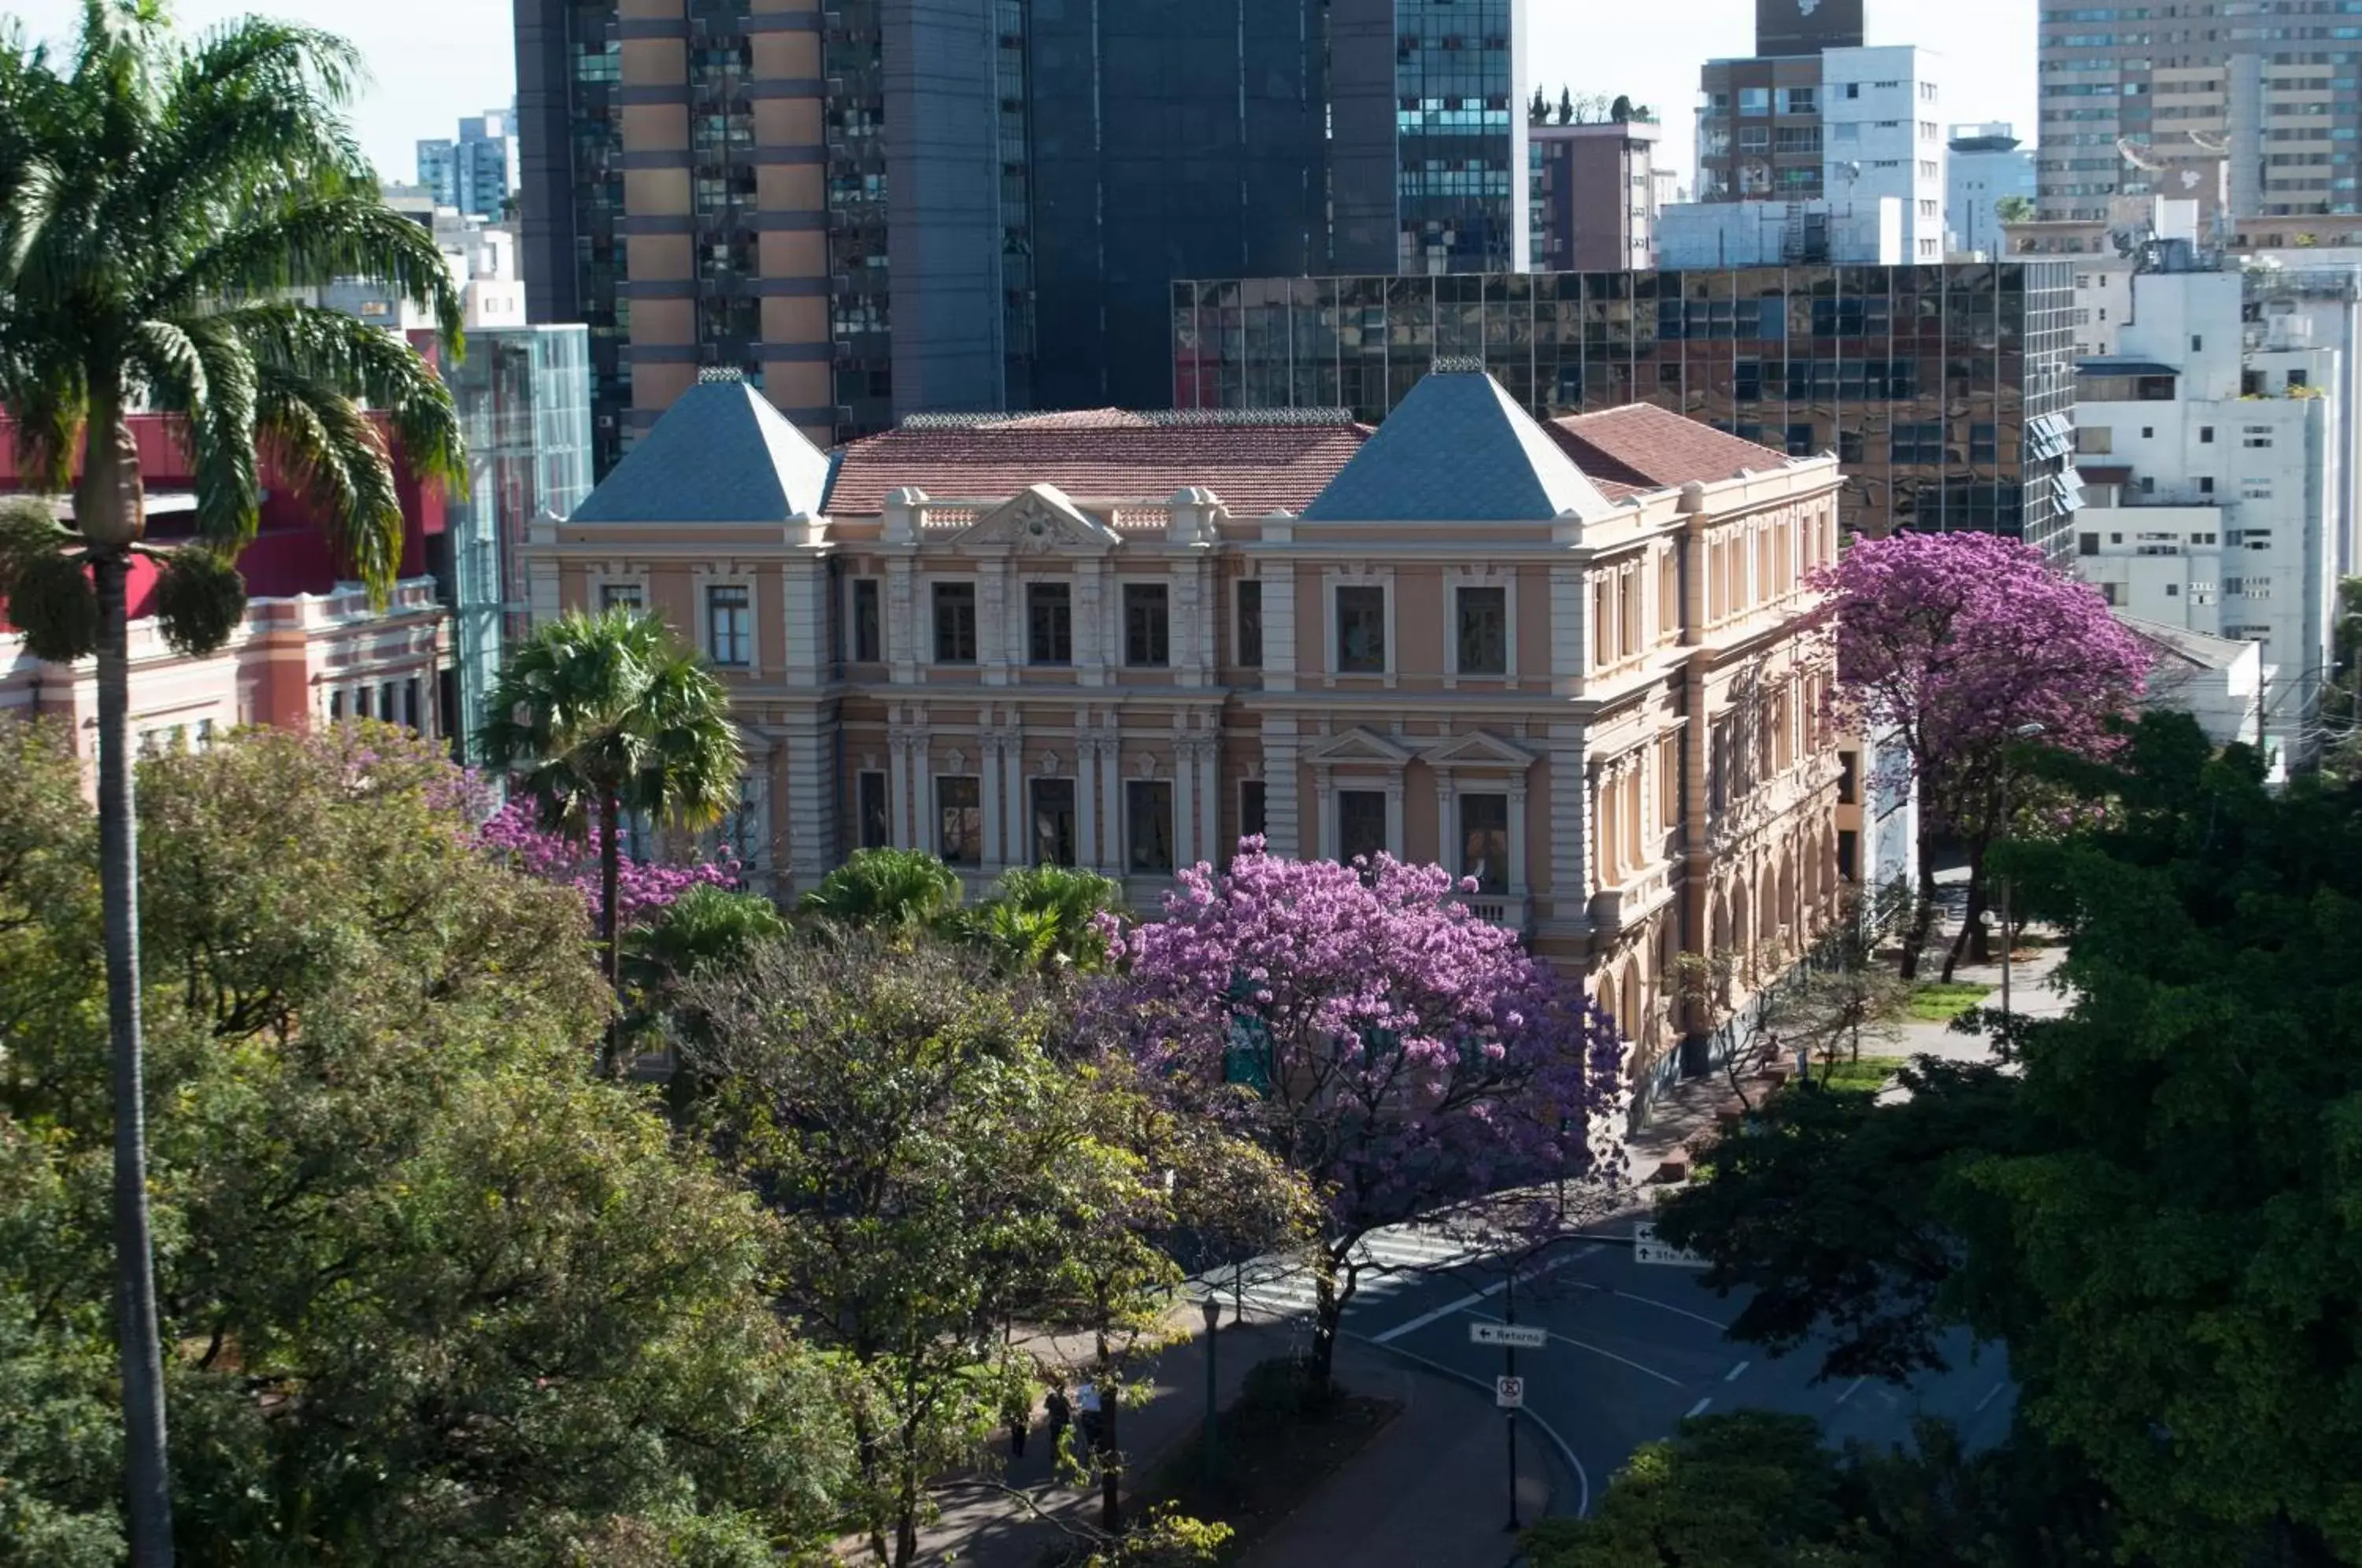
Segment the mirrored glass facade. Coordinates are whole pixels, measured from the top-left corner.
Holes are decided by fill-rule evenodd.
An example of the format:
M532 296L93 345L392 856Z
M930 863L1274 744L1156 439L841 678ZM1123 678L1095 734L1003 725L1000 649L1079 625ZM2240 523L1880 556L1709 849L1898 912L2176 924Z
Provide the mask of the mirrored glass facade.
M1975 529L2022 537L2062 559L2071 546L2069 514L2080 502L2071 477L2071 276L2063 262L2008 262L1917 266L1825 265L1703 271L1228 280L1176 282L1173 294L1174 406L1184 408L1341 407L1377 421L1441 358L1475 358L1538 417L1651 402L1785 452L1837 452L1847 477L1840 519L1850 531Z
M530 630L521 553L536 519L563 519L589 494L592 485L592 399L589 330L577 325L480 329L469 335L466 358L443 367L457 405L469 464L468 493L450 497L446 537L451 555L447 580L453 604L454 648L460 707L451 728L463 744L483 720L482 702L508 646Z

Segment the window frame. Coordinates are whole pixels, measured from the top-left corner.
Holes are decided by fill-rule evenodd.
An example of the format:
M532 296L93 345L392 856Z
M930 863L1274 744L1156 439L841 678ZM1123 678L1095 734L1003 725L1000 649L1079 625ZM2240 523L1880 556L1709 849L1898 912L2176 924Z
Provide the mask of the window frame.
M1120 579L1118 597L1121 668L1128 669L1170 669L1173 666L1173 593L1169 579ZM1154 594L1161 615L1161 626L1153 628L1161 632L1161 657L1134 658L1133 619L1135 592L1143 597Z
M1030 668L1064 668L1075 666L1075 597L1072 581L1064 578L1028 578L1022 584L1025 619L1025 664ZM1064 657L1043 657L1038 636L1043 628L1037 623L1037 615L1043 610L1063 610ZM1046 597L1055 593L1060 602L1036 604L1036 595Z
M1364 798L1376 802L1377 852L1392 853L1390 828L1389 792L1385 787L1372 788L1357 781L1337 784L1330 790L1331 808L1336 817L1335 838L1338 863L1352 866L1356 854L1349 840L1349 820L1346 802L1349 797Z
M982 866L984 847L984 817L982 799L982 777L977 774L941 774L933 776L933 787L934 853L945 865L959 867L975 867ZM973 812L973 853L954 856L947 829L952 811ZM974 790L974 802L955 804L945 801L945 785L969 785Z
M886 662L888 646L883 580L876 576L864 575L848 578L846 620L849 631L850 662L860 664L881 664ZM866 598L873 616L867 628L870 635L868 650L865 653L862 615Z
M929 580L928 606L931 627L931 664L972 668L979 663L980 639L977 585L973 579L949 578ZM947 657L945 650L945 613L947 596L954 606L964 594L966 607L966 657Z
M1125 780L1123 793L1125 866L1127 876L1164 877L1175 874L1178 863L1174 781L1168 778L1135 778ZM1143 813L1139 801L1161 790L1164 866L1142 864L1141 829L1155 813Z
M1490 897L1505 897L1515 880L1509 862L1513 798L1507 789L1482 788L1454 792L1453 798L1456 810L1457 876L1464 878L1477 875L1469 870L1469 851L1474 831L1468 822L1468 807L1473 801L1499 802L1499 875L1495 881L1478 878L1478 894Z
M1264 640L1264 584L1262 579L1242 577L1235 580L1232 600L1232 653L1234 664L1241 668L1264 668L1265 654ZM1250 597L1253 602L1252 612L1249 607Z
M855 850L890 848L894 843L891 780L888 772L877 769L860 769L855 772L855 796L854 846ZM877 837L872 842L871 780L876 780Z
M1517 679L1515 578L1479 577L1473 574L1453 573L1447 575L1447 601L1446 675L1455 679L1464 677L1509 680ZM1470 594L1499 594L1499 657L1496 668L1471 667L1466 660L1466 612Z
M1032 866L1078 867L1082 850L1079 824L1080 791L1077 778L1068 776L1043 776L1027 779L1028 851ZM1042 852L1044 823L1042 792L1043 786L1062 786L1065 791L1065 859L1044 858Z
M750 670L757 667L755 653L755 585L743 580L709 581L703 585L701 605L701 641L708 661L719 669ZM737 657L725 657L720 610L734 610L731 647ZM739 602L726 607L719 602L719 595L736 594Z
M1328 583L1329 617L1328 662L1331 676L1386 676L1394 674L1393 598L1390 582L1340 579ZM1348 592L1358 594L1375 593L1378 597L1375 607L1376 629L1379 641L1376 665L1348 666L1346 656L1347 614L1343 598ZM1370 612L1358 609L1353 614L1356 622Z

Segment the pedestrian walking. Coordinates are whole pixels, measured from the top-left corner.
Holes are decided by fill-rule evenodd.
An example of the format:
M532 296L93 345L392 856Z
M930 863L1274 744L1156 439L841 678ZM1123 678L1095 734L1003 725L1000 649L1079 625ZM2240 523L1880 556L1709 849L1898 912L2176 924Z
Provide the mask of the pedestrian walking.
M1053 1382L1044 1399L1044 1407L1047 1421L1046 1435L1048 1443L1054 1458L1058 1451L1065 1430L1072 1419L1072 1407L1061 1385Z
M1025 1455L1032 1410L1030 1393L1021 1384L1010 1389L1004 1409L1004 1417L1010 1429L1010 1452L1012 1459L1021 1459Z
M1101 1452L1104 1427L1101 1395L1095 1382L1086 1381L1079 1387L1077 1401L1077 1423L1088 1453L1095 1457Z

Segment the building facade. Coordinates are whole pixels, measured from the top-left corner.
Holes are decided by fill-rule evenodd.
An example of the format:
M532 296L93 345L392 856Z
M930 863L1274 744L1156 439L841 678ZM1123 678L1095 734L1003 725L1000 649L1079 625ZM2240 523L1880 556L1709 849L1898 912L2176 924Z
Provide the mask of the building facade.
M1581 124L1529 125L1532 207L1530 248L1534 271L1643 270L1655 266L1659 198L1655 152L1662 128L1650 120Z
M510 195L516 189L519 168L514 109L461 118L457 138L422 139L416 143L417 182L431 192L436 204L480 219L495 219L503 216Z
M529 631L523 552L536 520L568 517L591 491L590 414L587 330L579 325L519 327L470 334L467 357L444 370L456 401L469 467L468 492L452 500L437 577L448 585L458 699L452 731L463 746L485 719L483 701L511 648Z
M2037 193L2033 149L2021 146L2013 127L2004 122L1953 126L1948 143L1944 208L1948 250L1992 259L2009 253L1998 207L2003 201L2021 200L2032 204Z
M2127 6L2042 8L2039 19L2040 149L2037 160L2039 210L2045 219L2105 219L2114 198L2198 194L2221 203L2233 221L2358 212L2355 139L2362 121L2362 35L2343 0L2301 9L2338 14L2298 21L2294 6L2241 7L2255 25L2232 25L2229 8Z
M2243 281L2235 271L2145 271L2133 278L2134 316L2119 336L2116 356L2083 360L2078 381L2078 459L2091 505L2076 518L2077 572L2130 616L2260 646L2265 686L2263 726L2268 749L2290 768L2311 759L2321 690L2332 666L2339 505L2351 459L2340 445L2342 367L2336 350L2257 340L2252 348L2243 326Z
M1466 901L1593 981L1636 1042L1636 1076L1671 1072L1680 1027L1662 982L1679 952L1727 951L1764 972L1798 952L1836 907L1838 760L1821 702L1832 676L1825 644L1807 634L1808 574L1837 551L1835 463L1786 457L1645 406L1541 426L1474 367L1427 376L1376 433L1337 414L916 419L824 458L741 383L701 382L568 521L537 526L531 561L533 612L627 603L661 612L727 679L755 767L730 834L761 886L782 896L808 887L856 848L894 845L933 850L978 887L1006 867L1046 862L1098 867L1151 910L1179 869L1258 834L1283 855L1438 860L1476 882Z
M1174 277L1231 272L1462 271L1524 267L1527 254L1526 131L1518 106L1522 0L1235 0L1191 8L1149 0L1053 6L1019 0L514 0L523 151L524 272L535 322L584 322L591 332L596 469L602 473L705 367L734 367L819 444L889 427L899 414L1164 402L1165 290Z
M1173 286L1174 405L1186 409L1345 409L1367 422L1382 419L1441 358L1477 357L1526 409L1543 418L1649 402L1800 457L1834 451L1846 479L1839 507L1848 531L1975 529L2025 538L2063 562L2073 552L2070 514L2081 502L2069 476L2072 436L2071 271L2059 261L1891 267L1838 265L1424 279L1377 277L1185 282Z

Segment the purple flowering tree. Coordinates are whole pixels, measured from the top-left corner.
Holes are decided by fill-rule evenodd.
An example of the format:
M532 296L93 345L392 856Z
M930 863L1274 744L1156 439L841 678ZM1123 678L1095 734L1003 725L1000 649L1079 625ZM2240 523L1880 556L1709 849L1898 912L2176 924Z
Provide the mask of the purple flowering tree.
M2143 644L2114 618L2100 592L2052 568L2038 550L2017 541L1976 532L1857 539L1816 582L1829 597L1823 613L1836 635L1840 716L1895 737L1920 794L1917 898L1904 945L1903 975L1914 977L1932 923L1935 894L1933 845L1939 836L1956 837L1967 846L1971 872L1966 936L1977 933L1986 899L1985 854L2002 831L2011 774L2029 742L2090 757L2103 756L2117 744L2111 721L2130 713L2139 700L2150 659ZM1948 979L1962 951L1957 943L1944 968Z
M1221 876L1202 864L1183 873L1161 919L1127 933L1124 969L1100 991L1100 1016L1142 1064L1197 1111L1220 1120L1312 1182L1326 1211L1311 1256L1319 1298L1311 1365L1325 1386L1340 1320L1363 1272L1355 1245L1371 1230L1449 1209L1462 1220L1531 1214L1530 1193L1573 1177L1619 1172L1623 1046L1613 1023L1573 981L1525 951L1512 933L1475 918L1451 896L1464 889L1438 867L1405 865L1384 856L1365 867L1274 858L1253 838Z
M595 919L601 898L602 828L589 827L587 842L539 828L534 805L522 798L511 801L484 822L478 834L481 847L536 878L574 887L584 898L586 919ZM638 860L619 852L617 858L616 909L618 931L629 931L698 885L736 886L741 867L729 858L677 865Z

